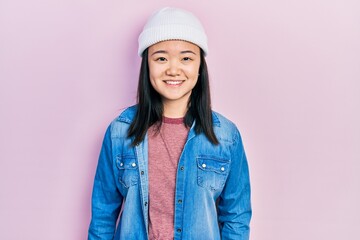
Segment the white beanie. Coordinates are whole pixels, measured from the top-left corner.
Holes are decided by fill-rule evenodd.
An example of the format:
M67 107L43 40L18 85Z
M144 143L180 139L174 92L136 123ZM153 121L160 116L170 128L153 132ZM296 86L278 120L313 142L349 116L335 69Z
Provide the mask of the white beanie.
M166 7L154 13L148 20L139 36L138 41L139 45L138 52L139 56L142 56L143 51L150 46L156 43L167 40L184 40L192 43L198 45L204 52L205 57L208 52L207 37L205 33L204 29L200 21L190 12L176 8Z

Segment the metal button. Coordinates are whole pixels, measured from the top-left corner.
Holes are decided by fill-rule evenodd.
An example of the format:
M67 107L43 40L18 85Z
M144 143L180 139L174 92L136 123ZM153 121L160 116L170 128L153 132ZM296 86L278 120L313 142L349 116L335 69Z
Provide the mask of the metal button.
M206 164L204 162L202 165L203 168L206 168Z
M225 171L225 168L223 167L222 166L220 170L222 171Z
M121 166L125 165L121 162L120 165Z
M182 201L181 198L180 200L179 198L178 203L180 203L181 205Z
M144 171L141 171L141 175L144 175Z
M181 233L179 232L183 231L179 228L177 230L177 232Z
M183 172L184 168L183 165L182 167L181 165L180 170L182 170Z
M132 167L136 167L136 163L132 163Z

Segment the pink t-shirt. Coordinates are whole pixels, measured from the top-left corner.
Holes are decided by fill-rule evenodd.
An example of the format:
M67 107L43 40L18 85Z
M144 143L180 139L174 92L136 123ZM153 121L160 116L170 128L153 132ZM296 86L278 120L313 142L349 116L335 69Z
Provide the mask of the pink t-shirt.
M153 125L148 129L148 154L149 160L148 164L149 178L149 240L169 240L174 238L174 205L176 177L178 162L188 135L189 128L186 127L183 122L183 118L164 118L159 132L157 132L157 127Z

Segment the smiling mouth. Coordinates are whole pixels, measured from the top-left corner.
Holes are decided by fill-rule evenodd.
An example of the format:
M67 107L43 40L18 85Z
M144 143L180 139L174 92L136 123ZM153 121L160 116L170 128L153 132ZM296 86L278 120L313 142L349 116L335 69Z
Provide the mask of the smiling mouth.
M184 81L185 80L164 80L165 83L169 85L173 85L174 86L182 84Z

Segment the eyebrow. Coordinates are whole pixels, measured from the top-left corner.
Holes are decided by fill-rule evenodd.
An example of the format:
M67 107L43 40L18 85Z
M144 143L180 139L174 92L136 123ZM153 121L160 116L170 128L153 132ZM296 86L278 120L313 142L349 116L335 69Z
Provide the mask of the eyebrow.
M151 56L155 54L163 53L167 54L168 52L164 50L159 50L151 54ZM186 50L184 51L179 52L182 54L189 53L191 53L195 55L197 54L190 50Z

